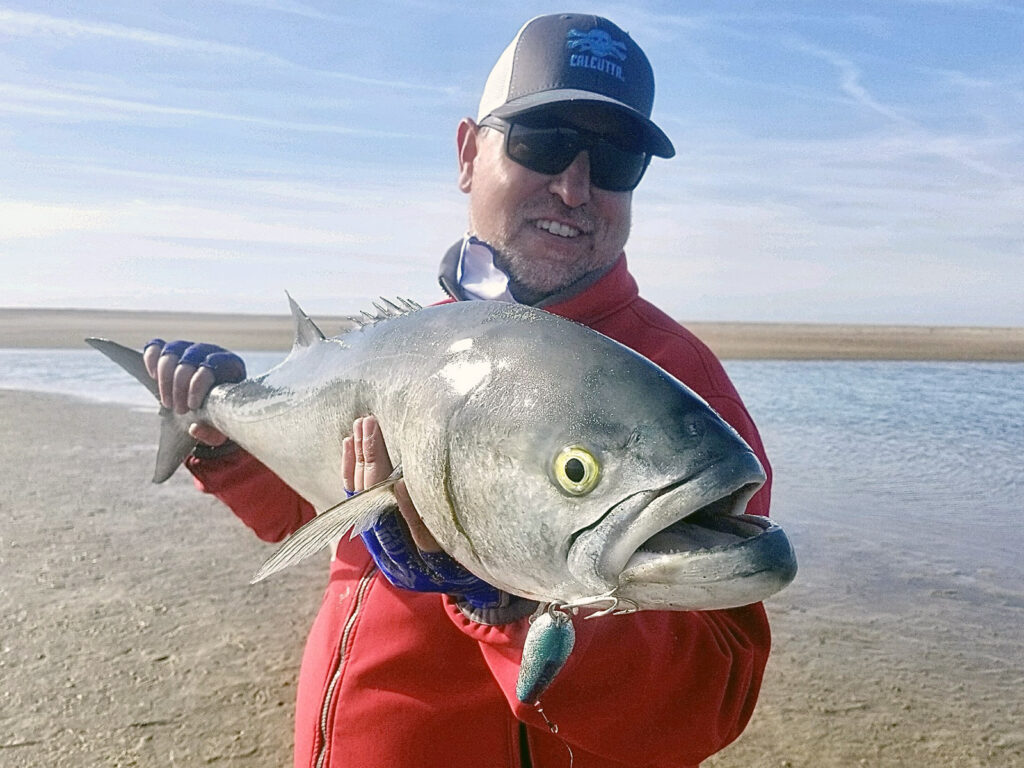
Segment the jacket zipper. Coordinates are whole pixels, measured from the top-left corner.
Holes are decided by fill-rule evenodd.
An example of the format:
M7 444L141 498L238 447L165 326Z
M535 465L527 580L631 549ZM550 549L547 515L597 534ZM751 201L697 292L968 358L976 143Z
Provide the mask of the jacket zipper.
M520 764L520 768L533 768L532 757L530 753L530 746L526 724L520 721L518 726L519 730Z
M338 651L338 664L327 689L322 706L319 725L321 742L315 763L316 768L323 768L327 750L328 736L327 731L332 699L336 688L340 681L346 661L350 636L368 590L377 571L376 566L372 566L361 578L357 590L353 607L344 627L342 636Z

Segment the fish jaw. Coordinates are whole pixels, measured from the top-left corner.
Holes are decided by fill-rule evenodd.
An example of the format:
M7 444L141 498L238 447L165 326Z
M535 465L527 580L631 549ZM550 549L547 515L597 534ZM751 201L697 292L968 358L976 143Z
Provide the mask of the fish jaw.
M568 549L567 566L577 581L594 594L614 594L644 609L710 610L758 602L784 586L795 576L795 557L783 530L766 519L743 514L749 500L766 479L757 457L747 450L712 464L695 475L655 490L640 491L615 506L597 523L578 534Z
M715 610L743 606L764 600L784 588L795 578L797 567L794 551L783 529L768 518L750 515L739 515L727 519L735 527L750 526L760 532L750 531L748 535L738 534L733 542L725 540L717 546L693 551L683 558L675 553L640 550L632 556L621 574L616 596L645 610Z

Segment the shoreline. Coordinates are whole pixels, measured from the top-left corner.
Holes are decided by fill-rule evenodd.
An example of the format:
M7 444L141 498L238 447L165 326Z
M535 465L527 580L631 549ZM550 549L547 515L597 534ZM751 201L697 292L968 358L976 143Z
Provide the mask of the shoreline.
M833 324L709 322L682 322L722 359L837 360L906 360L1024 362L1024 328ZM288 315L195 313L113 310L0 308L0 348L82 348L85 336L100 336L139 346L152 337L201 339L232 349L252 351L288 351L293 339L292 319ZM312 317L328 336L337 333L346 316L334 315Z

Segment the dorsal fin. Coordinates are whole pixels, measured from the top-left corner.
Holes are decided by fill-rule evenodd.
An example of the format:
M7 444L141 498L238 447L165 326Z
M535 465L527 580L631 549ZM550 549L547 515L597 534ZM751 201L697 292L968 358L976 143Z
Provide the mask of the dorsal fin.
M400 297L396 298L397 304L381 296L383 305L377 302L372 302L376 314L363 310L360 315L350 316L348 319L359 327L364 327L396 317L411 313L423 308L420 304L412 300Z
M296 325L295 332L294 347L307 347L317 342L325 339L325 335L309 317L304 312L286 290L292 314L295 320Z

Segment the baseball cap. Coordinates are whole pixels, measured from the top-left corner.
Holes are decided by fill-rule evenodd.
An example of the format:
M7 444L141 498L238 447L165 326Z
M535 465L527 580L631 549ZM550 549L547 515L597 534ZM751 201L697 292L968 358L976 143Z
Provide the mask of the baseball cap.
M639 128L647 152L667 159L676 153L667 135L650 119L654 95L654 75L648 59L631 37L612 22L600 16L564 13L534 17L524 25L501 55L488 77L478 109L478 121L489 115L505 119L522 116L558 105L602 105L626 116Z

